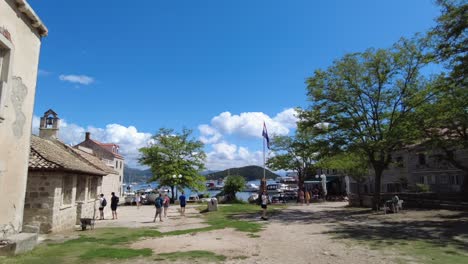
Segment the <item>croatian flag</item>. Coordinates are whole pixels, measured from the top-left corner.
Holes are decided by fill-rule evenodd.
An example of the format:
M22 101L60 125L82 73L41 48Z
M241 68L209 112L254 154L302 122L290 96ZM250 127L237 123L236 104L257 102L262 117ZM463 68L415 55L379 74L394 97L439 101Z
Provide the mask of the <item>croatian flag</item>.
M267 129L264 121L262 135L265 139L267 143L267 148L270 149L270 143L268 134Z

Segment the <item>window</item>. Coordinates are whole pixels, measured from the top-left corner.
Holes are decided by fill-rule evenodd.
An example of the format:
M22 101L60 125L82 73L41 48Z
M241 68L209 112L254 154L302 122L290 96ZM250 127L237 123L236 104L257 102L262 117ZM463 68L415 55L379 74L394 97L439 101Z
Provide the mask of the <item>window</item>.
M62 205L68 205L72 204L72 200L73 184L73 178L74 176L69 175L65 175L62 179Z
M426 163L426 158L425 154L421 153L419 153L418 156L418 161L419 165L425 165Z
M99 177L90 177L88 181L88 187L89 199L96 199L97 197L98 178Z
M77 203L79 201L85 201L86 197L86 194L87 180L85 176L79 176L77 179L77 184L76 199Z
M4 28L0 27L0 122L5 119L4 112L7 105L8 89L8 83L10 75L11 67L10 68L11 63L12 45L10 41L6 36L10 34Z
M403 157L399 156L400 157L396 157L396 165L397 167L402 168L404 167L404 164Z
M118 166L118 161L116 160L115 167L117 170Z

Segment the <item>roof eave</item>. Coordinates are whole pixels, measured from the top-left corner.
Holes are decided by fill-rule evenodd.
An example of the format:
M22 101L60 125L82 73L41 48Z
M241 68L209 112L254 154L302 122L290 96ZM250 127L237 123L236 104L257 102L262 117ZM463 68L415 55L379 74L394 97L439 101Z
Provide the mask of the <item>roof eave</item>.
M42 21L32 8L27 2L26 0L16 0L17 6L20 12L21 12L27 16L31 21L31 26L38 30L40 37L44 37L48 35L48 30L44 23Z

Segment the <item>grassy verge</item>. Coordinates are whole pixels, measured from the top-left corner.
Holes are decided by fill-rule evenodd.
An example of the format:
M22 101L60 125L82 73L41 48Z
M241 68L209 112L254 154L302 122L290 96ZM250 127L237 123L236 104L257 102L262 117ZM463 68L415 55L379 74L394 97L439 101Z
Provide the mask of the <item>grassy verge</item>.
M373 240L364 241L362 240L351 240L351 244L357 244L367 246L371 249L382 251L391 255L398 255L397 260L399 263L403 264L411 262L413 263L436 264L451 264L468 263L468 248L462 249L457 245L449 243L441 244L435 244L427 241L415 239L416 240L407 239L403 240L397 239Z
M226 258L226 257L222 255L218 255L212 252L206 251L186 251L184 252L179 252L165 253L159 254L156 256L158 257L153 260L158 261L170 261L183 260L187 262L187 263L200 262L198 261L211 263L214 262L221 262L227 259Z
M208 231L227 228L233 228L239 231L249 233L249 237L258 237L254 234L262 230L263 224L258 222L242 220L244 217L251 218L259 213L259 207L254 205L242 204L234 204L226 206L220 206L218 211L204 214L203 217L208 225L208 227L184 230L178 230L170 232L162 233L155 229L143 228L103 228L92 230L85 232L78 238L59 243L50 242L42 244L32 251L22 255L8 258L0 257L0 263L5 264L27 264L31 263L44 264L78 263L98 263L102 260L109 259L126 259L138 257L148 257L152 255L152 249L134 249L128 248L128 244L141 239L185 234ZM201 252L193 251L186 254L181 252L171 254L180 257L209 259L219 259L223 257L209 252L199 253ZM159 258L170 259L170 255L158 255Z

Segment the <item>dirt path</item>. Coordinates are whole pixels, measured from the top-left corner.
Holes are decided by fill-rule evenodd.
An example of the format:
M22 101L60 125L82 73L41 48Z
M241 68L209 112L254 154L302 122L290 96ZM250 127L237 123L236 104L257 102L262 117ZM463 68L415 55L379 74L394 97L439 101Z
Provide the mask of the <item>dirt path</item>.
M350 246L335 240L327 232L333 229L332 222L336 222L338 214L343 212L344 203L326 203L307 206L291 206L284 210L281 214L271 217L265 229L258 234L261 237L252 237L248 234L228 229L192 234L144 240L133 244L131 248L152 248L155 254L179 251L206 250L229 257L226 263L311 263L317 264L334 263L338 264L385 263L394 263L391 256L381 254L377 251L373 251L361 246ZM345 213L342 220L347 219Z

